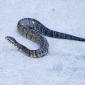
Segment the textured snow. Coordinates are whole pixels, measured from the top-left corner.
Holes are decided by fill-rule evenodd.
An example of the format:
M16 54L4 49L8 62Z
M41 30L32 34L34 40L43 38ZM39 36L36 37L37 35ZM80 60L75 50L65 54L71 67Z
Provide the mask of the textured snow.
M27 40L17 33L17 27L16 27L18 20L20 20L22 18L31 17L37 19L50 29L51 29L62 32L71 34L82 37L85 37L85 0L0 0L0 85L85 85L85 43L83 42L72 41L66 40L62 40L51 38L46 37L48 41L50 46L48 55L42 58L35 59L33 58L28 57L19 51L12 45L8 42L6 41L4 37L8 35L15 37L18 41L31 49L35 49L39 47L34 43L29 40Z

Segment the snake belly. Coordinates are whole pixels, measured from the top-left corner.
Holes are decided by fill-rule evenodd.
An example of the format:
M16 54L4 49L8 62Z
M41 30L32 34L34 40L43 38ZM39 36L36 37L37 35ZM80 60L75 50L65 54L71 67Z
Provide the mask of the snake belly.
M19 33L28 39L29 39L34 42L38 44L40 47L40 48L35 50L31 50L26 47L15 40L16 39L10 36L6 36L6 39L13 44L19 49L23 52L30 57L35 58L37 58L45 56L48 52L49 45L46 39L46 38L43 37L40 33L38 29L37 27L36 29L36 25L37 25L35 20L31 18L26 18L19 20L19 21L17 25L17 29Z

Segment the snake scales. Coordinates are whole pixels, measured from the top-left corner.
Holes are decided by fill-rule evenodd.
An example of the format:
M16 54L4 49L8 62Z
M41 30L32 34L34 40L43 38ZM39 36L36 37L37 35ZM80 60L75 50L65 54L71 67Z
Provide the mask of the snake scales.
M12 37L10 36L6 36L5 38L20 49L21 50L23 50L21 51L25 53L29 56L35 58L41 57L46 55L48 52L49 45L47 40L45 40L47 39L42 36L44 35L50 37L61 39L75 40L78 41L85 41L85 39L83 38L78 37L71 35L63 33L62 33L55 31L51 30L46 27L41 23L39 21L32 18L24 18L20 20L19 20L17 25L17 29L20 34L33 41L34 42L35 42L40 45L40 48L35 50L31 50L19 43Z

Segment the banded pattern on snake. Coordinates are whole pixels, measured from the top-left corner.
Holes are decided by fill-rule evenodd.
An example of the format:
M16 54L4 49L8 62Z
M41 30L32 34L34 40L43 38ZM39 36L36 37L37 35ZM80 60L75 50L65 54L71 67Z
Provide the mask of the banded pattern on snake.
M48 42L44 36L43 38L43 34L45 36L61 39L75 40L78 41L85 41L85 39L83 38L78 37L68 34L62 33L55 31L49 29L40 22L39 21L32 18L24 18L20 20L19 20L17 25L17 29L20 34L33 41L34 42L35 42L40 45L40 48L35 50L31 50L19 43L15 40L16 39L10 36L6 36L5 38L9 41L16 46L17 46L17 48L21 50L26 54L31 57L36 58L38 58L44 56L48 53L49 46Z

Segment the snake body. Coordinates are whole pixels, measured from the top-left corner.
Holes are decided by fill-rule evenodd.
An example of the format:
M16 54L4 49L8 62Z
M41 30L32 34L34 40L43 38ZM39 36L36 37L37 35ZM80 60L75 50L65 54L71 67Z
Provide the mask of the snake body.
M6 39L16 46L26 54L31 57L36 58L38 58L44 56L48 53L49 46L48 42L44 36L43 38L43 34L45 36L61 39L75 40L78 41L85 41L85 39L83 38L77 37L69 34L63 33L62 33L55 31L49 29L40 22L39 21L32 18L24 18L20 20L19 20L17 25L17 29L20 34L33 41L34 42L35 42L40 45L40 48L35 50L31 50L19 43L15 40L16 39L10 36L6 36Z

